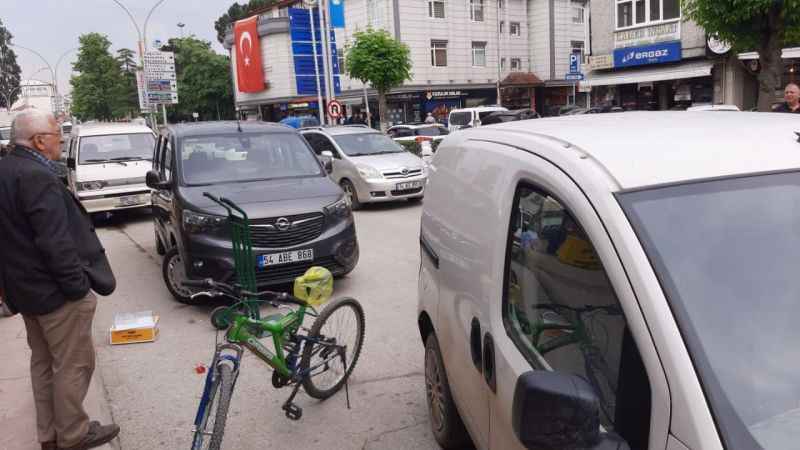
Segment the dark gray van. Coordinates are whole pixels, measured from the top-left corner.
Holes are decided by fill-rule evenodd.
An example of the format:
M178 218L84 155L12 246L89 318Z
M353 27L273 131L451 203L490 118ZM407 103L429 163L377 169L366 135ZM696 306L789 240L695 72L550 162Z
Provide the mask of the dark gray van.
M235 281L231 239L225 211L202 194L206 192L229 199L244 209L250 218L257 283L261 286L290 282L313 265L325 267L338 276L350 273L358 261L359 251L351 208L342 190L327 176L331 164L321 162L296 130L283 125L260 122L237 122L233 121L173 125L166 127L160 132L155 149L152 171L147 175L147 184L152 190L152 206L157 252L163 255L163 276L168 289L179 302L190 303L193 290L182 285L185 279L211 278L226 282Z

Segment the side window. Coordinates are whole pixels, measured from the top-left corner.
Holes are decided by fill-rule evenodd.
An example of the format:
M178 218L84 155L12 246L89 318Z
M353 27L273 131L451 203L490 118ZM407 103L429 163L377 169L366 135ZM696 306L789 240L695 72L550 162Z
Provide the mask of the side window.
M315 152L317 152L316 147L320 155L322 151L329 151L333 154L334 158L338 159L341 157L333 144L327 136L317 133L309 133L315 135L316 143Z
M517 347L535 369L551 368L556 371L576 374L588 381L595 390L600 403L601 425L622 435L633 448L646 448L649 429L650 405L649 383L636 346L629 331L619 302L593 245L581 226L560 201L545 192L522 184L516 191L510 225L503 313L506 330Z
M163 156L162 154L163 168L162 173L165 180L170 181L172 178L172 167L174 160L173 143L173 139L170 137L164 137Z
M303 133L302 135L306 140L309 144L316 155L320 156L322 151L320 141L320 135L316 133Z
M408 128L400 128L402 129L398 129L395 137L413 137L415 134L413 130Z
M154 146L153 165L153 170L160 173L162 150L161 152L163 138L160 136L158 136Z

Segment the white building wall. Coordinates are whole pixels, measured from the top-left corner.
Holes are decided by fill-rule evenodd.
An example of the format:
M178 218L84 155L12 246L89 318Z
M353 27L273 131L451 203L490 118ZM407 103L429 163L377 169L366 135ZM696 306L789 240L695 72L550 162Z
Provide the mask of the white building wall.
M231 65L234 75L235 97L236 103L256 103L268 99L289 97L297 95L294 73L294 63L291 45L291 39L289 33L277 33L260 37L260 41L263 69L268 85L267 89L258 93L244 93L239 91L235 75L236 61L236 54L235 47L230 48Z
M549 0L529 0L528 14L529 30L528 34L529 44L529 49L532 71L542 80L547 80L550 76L550 35L549 12Z

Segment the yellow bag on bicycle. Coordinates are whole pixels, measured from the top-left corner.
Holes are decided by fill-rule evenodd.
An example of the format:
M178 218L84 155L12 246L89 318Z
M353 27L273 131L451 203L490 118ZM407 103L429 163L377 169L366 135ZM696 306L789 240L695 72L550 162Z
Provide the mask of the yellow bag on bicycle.
M329 299L333 292L333 276L329 270L323 267L313 266L306 271L303 275L295 279L293 295L298 298L304 300L312 306L318 306L323 304Z

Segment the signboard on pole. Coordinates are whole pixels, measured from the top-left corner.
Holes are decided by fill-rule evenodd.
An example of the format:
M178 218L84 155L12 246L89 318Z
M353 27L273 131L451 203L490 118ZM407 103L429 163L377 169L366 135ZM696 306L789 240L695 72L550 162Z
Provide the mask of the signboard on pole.
M569 73L574 74L581 72L580 67L580 54L574 52L570 54L569 63L570 61L569 69Z
M143 82L144 100L148 105L171 104L178 104L178 94L175 67L174 53L170 52L154 51L147 51L144 57L144 77Z
M334 100L328 101L327 110L328 114L331 118L336 119L340 118L342 116L343 108L340 102Z
M144 72L141 70L137 70L136 73L137 86L139 105L141 112L145 114L151 112L151 109L147 99L146 87L144 79Z

